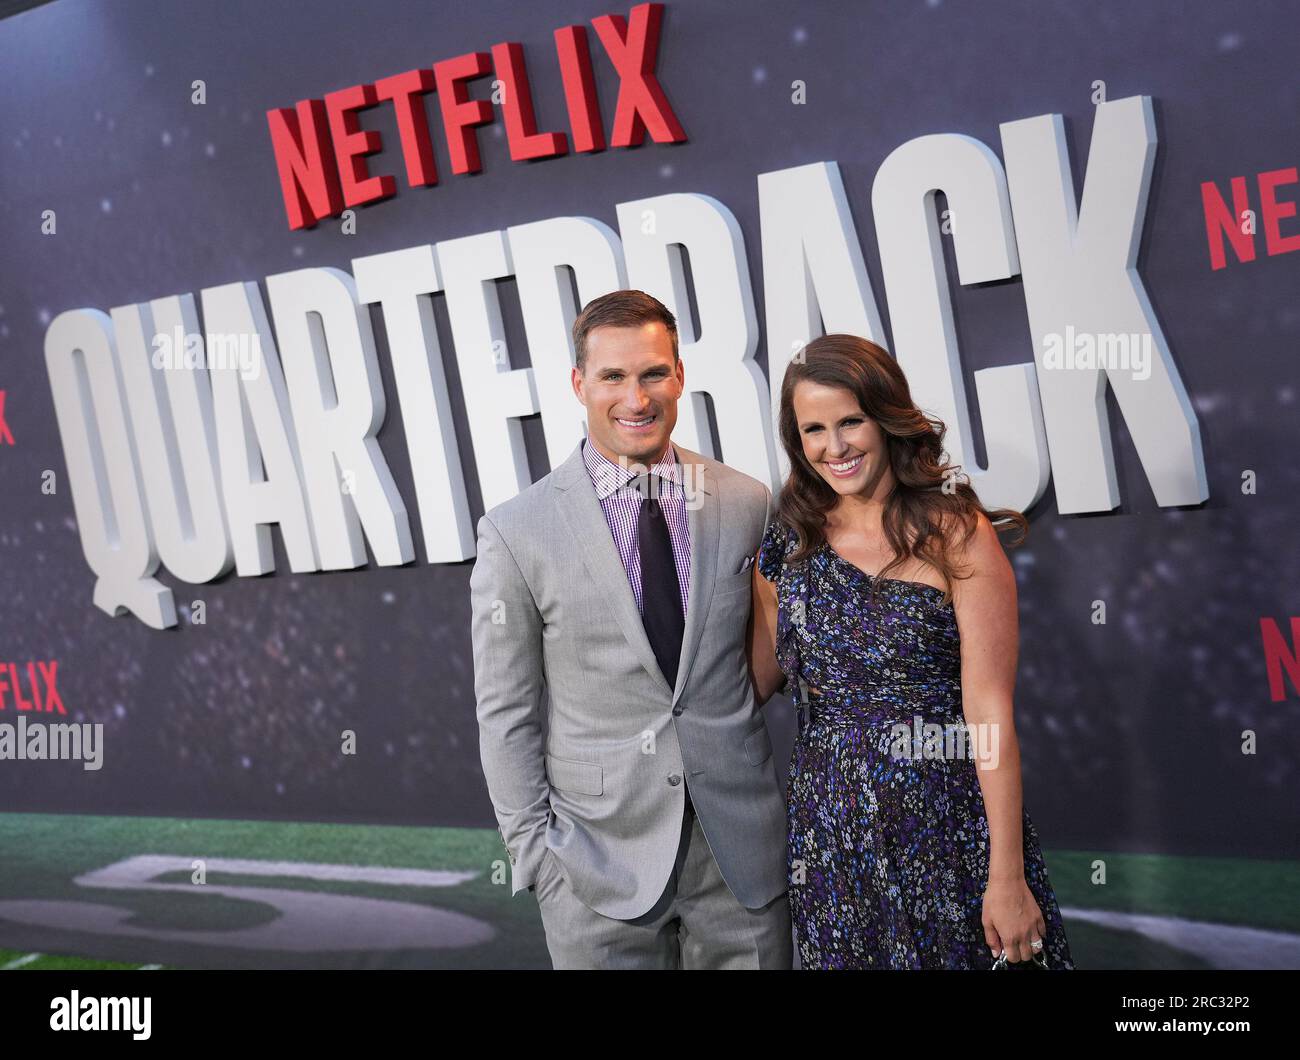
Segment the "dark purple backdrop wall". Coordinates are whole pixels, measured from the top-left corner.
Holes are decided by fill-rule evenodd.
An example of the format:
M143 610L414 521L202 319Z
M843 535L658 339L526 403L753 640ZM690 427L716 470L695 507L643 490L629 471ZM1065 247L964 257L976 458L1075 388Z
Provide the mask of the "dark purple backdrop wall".
M351 258L565 214L592 215L615 227L615 203L672 191L703 192L724 202L740 221L763 320L756 174L816 161L838 160L877 295L883 292L869 200L878 165L898 145L923 133L964 132L1000 152L999 123L1049 113L1064 114L1077 186L1082 186L1097 79L1111 97L1153 96L1160 143L1139 266L1200 422L1211 498L1198 508L1159 509L1112 400L1122 505L1115 513L1059 517L1051 490L1032 512L1029 542L1012 553L1019 582L1022 644L1017 704L1028 806L1049 845L1299 856L1297 696L1271 701L1260 638L1261 616L1288 627L1297 599L1297 254L1210 269L1199 186L1297 165L1295 48L1300 12L1293 3L773 3L673 2L667 7L657 70L690 141L519 165L510 161L504 137L483 131L484 173L456 178L435 134L441 182L360 212L356 236L329 221L310 231L287 230L265 119L266 110L512 39L523 42L542 128L565 128L552 30L621 8L590 0L527 4L176 2L95 3L61 0L0 23L0 385L14 445L0 445L0 660L56 659L68 718L105 724L105 766L96 774L62 763L0 766L0 797L7 809L493 825L478 760L468 622L468 564L428 566L422 551L408 567L291 575L276 529L277 574L192 587L160 572L182 608L204 599L209 621L161 632L93 608L42 351L46 324L69 307L111 307L309 266L347 267ZM1019 281L953 291L968 380L976 369L1030 359L1030 338ZM379 314L375 314L389 413L379 439L411 513L415 502ZM482 511L442 296L434 299L475 519ZM402 173L391 111L365 116L388 144L376 171ZM593 40L599 88L608 127L618 81ZM792 730L787 701L767 708L784 759ZM501 285L513 350L524 350L512 283ZM535 478L548 470L539 421L526 423ZM358 732L358 755L339 754L341 730ZM1241 754L1242 729L1258 732L1258 754ZM1109 601L1107 625L1091 623L1093 599ZM45 209L58 211L58 235L40 233ZM190 104L193 80L207 82L207 105ZM1258 473L1258 494L1240 492L1244 469ZM793 80L807 82L807 105L791 104ZM41 493L45 470L58 473L59 492Z

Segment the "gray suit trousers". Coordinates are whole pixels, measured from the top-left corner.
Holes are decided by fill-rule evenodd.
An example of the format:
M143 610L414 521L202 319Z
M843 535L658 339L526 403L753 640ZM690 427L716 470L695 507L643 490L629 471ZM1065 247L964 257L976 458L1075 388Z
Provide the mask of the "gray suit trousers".
M535 891L554 968L558 970L587 969L790 969L793 961L790 911L786 894L781 894L764 907L749 910L736 899L722 877L698 819L688 801L676 862L663 894L649 911L633 920L618 920L597 913L576 897L568 883L562 863L548 851L539 870Z

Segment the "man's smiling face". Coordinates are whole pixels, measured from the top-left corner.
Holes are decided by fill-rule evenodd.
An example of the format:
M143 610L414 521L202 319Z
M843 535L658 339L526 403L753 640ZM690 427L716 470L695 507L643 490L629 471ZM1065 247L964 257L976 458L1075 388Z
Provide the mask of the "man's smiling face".
M595 327L587 336L585 370L572 369L572 384L576 395L587 411L589 441L609 460L651 465L664 455L677 420L677 402L684 390L683 364L674 354L672 338L665 325L657 321L634 327Z

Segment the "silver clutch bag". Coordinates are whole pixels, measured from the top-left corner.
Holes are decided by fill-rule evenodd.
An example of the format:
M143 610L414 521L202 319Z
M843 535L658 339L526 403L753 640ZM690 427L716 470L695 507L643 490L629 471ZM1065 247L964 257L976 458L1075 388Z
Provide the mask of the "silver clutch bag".
M1029 961L1009 962L1004 949L992 965L992 970L1048 970L1045 949L1033 955Z

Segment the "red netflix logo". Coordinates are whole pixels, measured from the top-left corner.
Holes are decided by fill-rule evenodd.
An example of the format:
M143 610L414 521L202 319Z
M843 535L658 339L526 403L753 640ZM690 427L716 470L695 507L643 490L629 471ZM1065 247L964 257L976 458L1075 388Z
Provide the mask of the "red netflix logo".
M7 422L5 418L5 409L6 391L0 389L0 444L15 445L14 439Z
M67 713L56 687L58 661L36 660L23 663L26 677L25 683L16 662L0 663L0 710L8 709L8 699L12 694L14 701L14 709L21 711L50 712ZM28 691L30 698L23 697L24 686Z
M1283 676L1284 669L1294 691L1300 692L1300 660L1297 656L1297 649L1300 645L1300 617L1290 618L1292 643L1289 647L1277 623L1273 618L1261 617L1260 624L1271 700L1277 703L1286 697Z
M1214 182L1203 182L1201 188L1210 258L1213 271L1225 267L1227 263L1225 236L1239 262L1254 261L1256 253L1256 211L1251 207L1246 176L1231 178L1232 207L1228 204ZM1263 222L1266 252L1270 256L1300 250L1300 233L1282 234L1281 221L1296 217L1297 207L1294 201L1277 201L1277 190L1280 186L1296 184L1300 178L1296 166L1258 174L1259 218Z
M357 113L388 101L394 109L408 185L414 188L438 183L429 125L422 96L437 92L445 141L455 175L474 173L482 169L476 129L495 121L492 103L469 97L467 83L494 74L500 88L501 106L511 159L529 161L568 154L570 140L563 132L538 132L530 84L520 43L506 42L492 46L491 53L472 52L369 83L344 88L319 99L304 99L294 107L269 110L267 117L290 229L311 228L322 218L340 215L345 209L389 198L396 193L396 178L390 174L371 175L365 158L382 150L380 133L359 128ZM600 15L592 23L603 48L621 80L609 145L615 148L638 147L647 131L656 143L682 143L687 137L654 73L664 4L643 2L632 9L627 20L617 15ZM599 151L606 146L586 28L575 24L554 31L573 149L577 153Z

